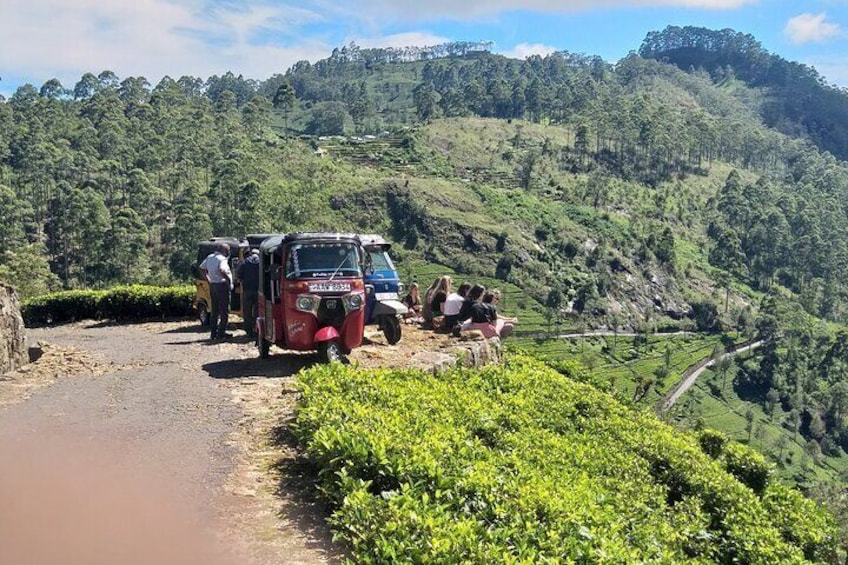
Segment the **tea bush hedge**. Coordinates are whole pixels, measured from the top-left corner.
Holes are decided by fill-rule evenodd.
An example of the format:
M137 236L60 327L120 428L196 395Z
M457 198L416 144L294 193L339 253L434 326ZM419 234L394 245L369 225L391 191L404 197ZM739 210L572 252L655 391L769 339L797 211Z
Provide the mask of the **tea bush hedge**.
M816 505L790 489L769 483L758 471L757 460L721 444L715 461L701 450L697 438L677 432L650 416L624 407L608 395L519 354L503 364L478 370L458 369L441 375L405 370L367 370L335 364L310 369L301 374L298 387L302 395L294 430L312 464L318 469L321 490L333 509L330 519L338 537L347 542L354 563L652 563L800 563L832 560L837 534L832 518ZM733 477L725 465L755 484L760 493Z
M26 325L33 326L63 323L86 319L123 321L128 320L180 317L192 315L192 303L195 293L195 288L189 285L170 287L158 287L142 285L133 285L112 288L108 290L75 290L52 293L24 301L21 307L23 317Z

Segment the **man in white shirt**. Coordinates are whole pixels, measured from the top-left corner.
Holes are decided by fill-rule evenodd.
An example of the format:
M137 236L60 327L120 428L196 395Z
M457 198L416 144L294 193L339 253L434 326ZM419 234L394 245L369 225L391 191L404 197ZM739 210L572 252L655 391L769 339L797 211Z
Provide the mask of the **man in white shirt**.
M211 307L210 320L211 340L222 340L231 336L226 333L228 321L230 294L233 287L233 278L228 259L230 249L228 244L222 242L215 252L206 257L199 267L205 270L207 279L210 284Z
M443 328L447 331L451 331L458 322L458 317L464 301L471 287L470 282L463 282L458 288L456 292L450 294L446 299L443 308L443 312L445 317L445 321Z

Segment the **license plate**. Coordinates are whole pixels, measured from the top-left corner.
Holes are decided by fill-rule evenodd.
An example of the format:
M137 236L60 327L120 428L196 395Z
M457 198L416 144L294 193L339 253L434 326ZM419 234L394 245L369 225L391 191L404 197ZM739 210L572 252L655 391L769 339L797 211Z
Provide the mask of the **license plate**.
M316 283L310 283L308 286L309 292L348 292L351 290L351 286L349 282L320 282Z
M376 293L375 296L378 301L389 300L397 300L399 295L395 292L384 292L382 293Z

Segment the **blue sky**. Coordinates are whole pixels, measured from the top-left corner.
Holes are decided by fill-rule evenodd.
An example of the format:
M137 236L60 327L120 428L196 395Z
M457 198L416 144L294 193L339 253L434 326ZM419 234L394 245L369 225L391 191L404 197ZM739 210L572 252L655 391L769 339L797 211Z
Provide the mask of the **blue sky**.
M333 48L354 41L362 47L428 45L454 40L494 41L496 52L517 58L559 50L598 55L613 63L638 47L647 33L672 25L693 25L716 29L729 28L754 35L766 49L785 58L813 65L832 84L848 87L848 0L437 0L415 1L389 0L0 0L0 94L7 97L26 81L38 87L53 77L71 89L83 73L111 70L121 78L143 75L154 85L165 75L206 77L229 71L260 80L284 71L299 59L314 61L328 56Z

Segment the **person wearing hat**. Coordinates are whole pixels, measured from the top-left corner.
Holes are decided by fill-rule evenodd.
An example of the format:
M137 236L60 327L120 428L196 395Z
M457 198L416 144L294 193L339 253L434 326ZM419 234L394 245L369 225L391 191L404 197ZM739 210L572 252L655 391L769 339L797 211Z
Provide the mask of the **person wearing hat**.
M256 339L256 322L258 295L259 275L260 261L258 249L252 249L248 255L239 265L237 272L242 288L242 304L244 324L244 329L248 337Z

